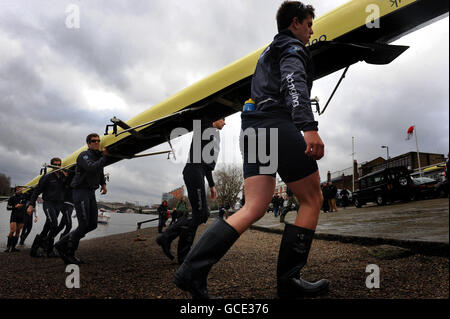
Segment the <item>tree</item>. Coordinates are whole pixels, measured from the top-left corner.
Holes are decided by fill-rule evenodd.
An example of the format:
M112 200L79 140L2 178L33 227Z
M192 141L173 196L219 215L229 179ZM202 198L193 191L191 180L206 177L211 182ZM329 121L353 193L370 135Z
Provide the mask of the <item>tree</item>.
M2 173L0 173L0 195L6 196L11 194L11 188L10 177L7 176Z
M212 199L209 190L207 192L207 199L208 207L210 211L217 210L218 210L219 207L218 206L217 199Z
M242 170L238 166L234 165L227 165L214 172L216 186L217 196L217 201L219 205L229 203L230 207L234 208L238 200L238 195L242 190L244 181L243 179Z

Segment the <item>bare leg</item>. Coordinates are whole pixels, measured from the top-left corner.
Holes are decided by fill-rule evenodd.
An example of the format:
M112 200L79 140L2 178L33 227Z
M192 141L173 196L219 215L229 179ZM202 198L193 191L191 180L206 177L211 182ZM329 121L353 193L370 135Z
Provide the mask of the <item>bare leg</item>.
M3 252L9 252L14 250L11 250L13 246L13 242L14 240L13 235L16 230L16 224L17 223L13 222L11 223L10 224L10 231L8 235L7 243L7 247L5 251Z
M22 222L21 224L17 224L17 227L15 233L15 237L17 237L17 239L20 235L20 233L24 225Z
M23 225L24 224L18 224L14 222L10 224L10 235L9 235L11 238L11 252L15 252L19 251L19 250L15 248L19 236L20 230ZM16 234L14 237L14 233Z
M226 221L231 226L240 234L241 234L251 226L255 222L264 216L272 198L275 186L275 178L271 176L263 175L248 177L244 182L245 198L246 200L244 206L238 211L229 217Z
M17 223L16 222L12 222L11 224L10 222L10 231L9 236L13 236L16 231L17 227Z
M338 212L338 209L336 203L336 199L332 199L333 205L333 209L334 207L335 212Z
M287 183L287 185L292 191L298 199L300 207L295 221L295 225L308 229L315 230L318 222L319 215L323 200L322 193L320 187L320 180L318 170L316 172L300 180L291 183Z

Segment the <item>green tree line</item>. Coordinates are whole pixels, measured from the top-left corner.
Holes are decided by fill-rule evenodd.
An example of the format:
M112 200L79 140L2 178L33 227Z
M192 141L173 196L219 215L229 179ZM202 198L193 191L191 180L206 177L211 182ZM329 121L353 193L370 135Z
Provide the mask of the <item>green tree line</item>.
M2 173L0 173L0 195L5 196L10 195L11 191L11 184L10 177L9 177Z

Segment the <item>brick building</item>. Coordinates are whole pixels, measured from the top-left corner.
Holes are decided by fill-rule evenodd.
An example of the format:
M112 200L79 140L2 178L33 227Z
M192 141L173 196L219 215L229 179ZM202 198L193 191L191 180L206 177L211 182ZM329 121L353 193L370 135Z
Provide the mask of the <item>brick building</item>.
M168 201L172 199L176 199L179 200L183 195L184 197L184 185L177 188L166 193L163 193L162 196L162 200L164 200Z
M412 171L419 169L419 163L418 159L417 152L409 152L389 159L389 161L379 157L373 160L362 164L361 167L361 176L365 175L370 173L384 168L388 166L393 167L403 166L407 168ZM426 153L419 153L420 163L421 168L432 165L440 163L445 162L445 158L444 154Z
M344 170L331 173L328 171L327 181L331 181L340 189L345 188L352 191L353 184L353 174L355 175L355 190L358 189L358 177L380 170L388 166L391 167L406 166L413 174L417 174L419 167L417 152L409 152L392 158L388 161L382 157L378 157L370 161L358 165L355 160L352 173L352 168L348 168ZM446 160L444 154L428 153L423 153L419 153L420 162L420 166L423 172L424 168L444 163Z

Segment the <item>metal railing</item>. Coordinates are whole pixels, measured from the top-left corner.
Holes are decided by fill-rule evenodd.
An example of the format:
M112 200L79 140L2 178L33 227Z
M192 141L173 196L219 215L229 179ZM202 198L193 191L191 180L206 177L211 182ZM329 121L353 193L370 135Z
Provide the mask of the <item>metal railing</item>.
M137 222L137 230L141 229L141 225L145 223L155 221L159 219L159 217L158 217L156 218L155 218L139 222Z

